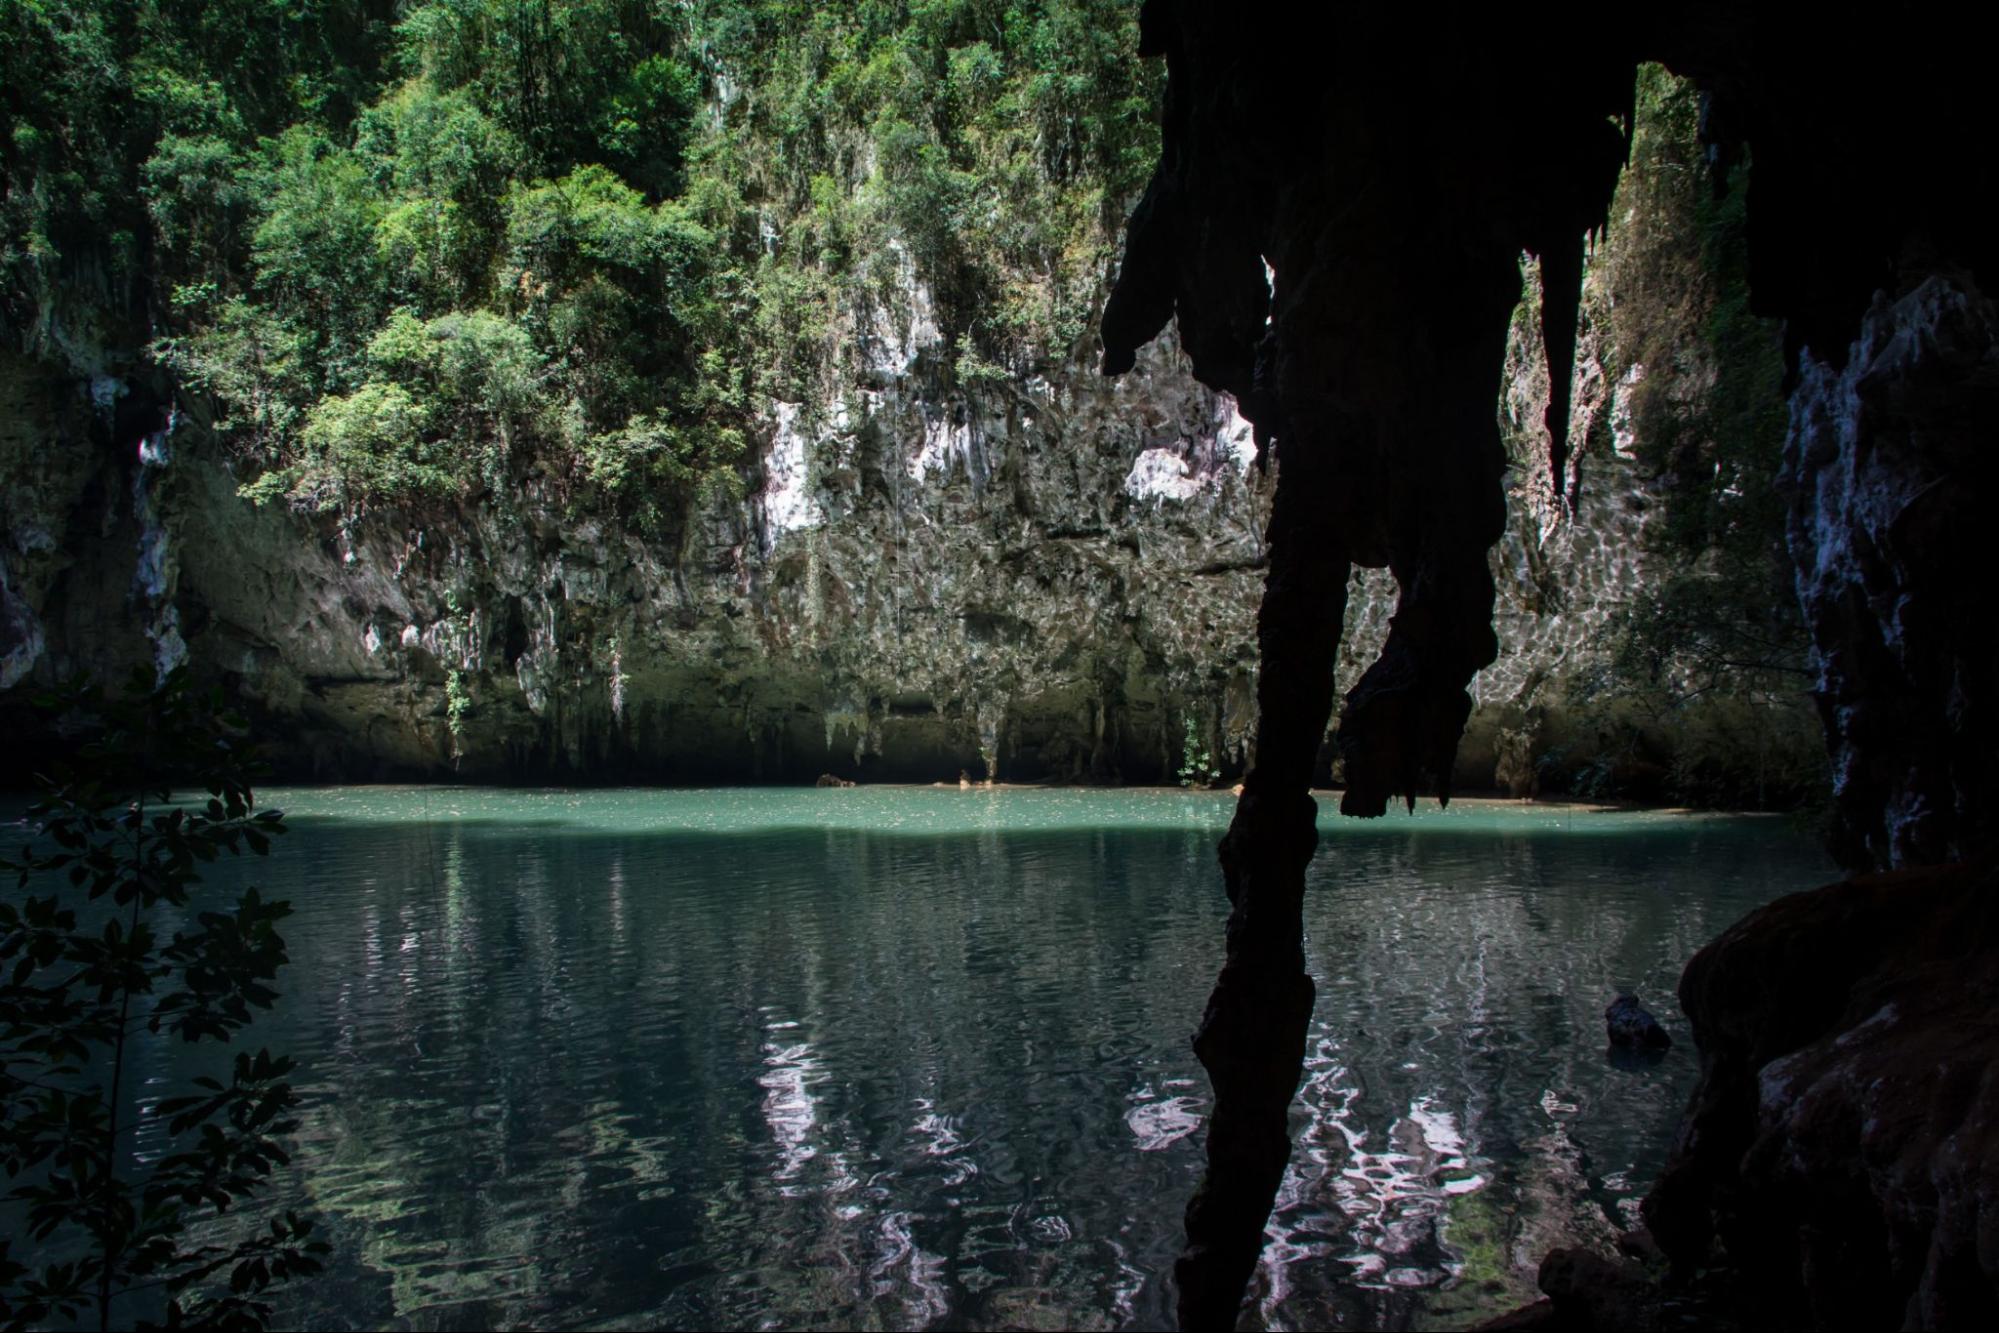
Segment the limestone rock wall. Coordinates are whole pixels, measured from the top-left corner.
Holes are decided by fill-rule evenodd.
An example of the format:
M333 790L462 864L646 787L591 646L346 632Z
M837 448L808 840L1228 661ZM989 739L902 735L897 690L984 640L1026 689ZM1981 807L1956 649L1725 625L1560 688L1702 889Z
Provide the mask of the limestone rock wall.
M1999 734L1990 682L1995 679L1994 592L1978 572L1984 544L1981 523L1999 493L1991 440L1999 430L1999 313L1969 273L1931 274L1896 300L1878 294L1842 367L1805 353L1783 465L1793 499L1789 538L1819 666L1818 700L1835 762L1835 855L1854 868L1936 864L1979 851L1992 843L1991 769Z
M1242 771L1253 724L1254 630L1270 484L1234 402L1197 384L1169 338L1152 345L1135 374L1105 381L1086 357L1050 376L951 387L938 368L942 341L915 277L889 306L856 311L841 331L844 386L826 401L769 404L761 461L742 498L703 503L678 534L645 534L542 481L441 512L303 515L249 505L214 441L142 376L77 386L14 360L0 376L9 403L0 455L0 659L10 684L85 666L104 674L189 660L265 715L280 770L291 777L352 780L424 774L482 780L637 779L807 782L824 771L862 780L951 780L960 770L1012 780L1171 782L1204 753L1224 780ZM1524 321L1499 410L1517 465L1510 529L1494 556L1503 654L1483 677L1464 755L1464 784L1531 783L1535 741L1560 728L1562 691L1642 572L1634 556L1645 496L1606 423L1618 402L1586 329L1576 380L1575 444L1600 481L1578 519L1550 494L1537 458L1547 374ZM1370 660L1387 628L1393 585L1372 575L1355 587L1344 675Z

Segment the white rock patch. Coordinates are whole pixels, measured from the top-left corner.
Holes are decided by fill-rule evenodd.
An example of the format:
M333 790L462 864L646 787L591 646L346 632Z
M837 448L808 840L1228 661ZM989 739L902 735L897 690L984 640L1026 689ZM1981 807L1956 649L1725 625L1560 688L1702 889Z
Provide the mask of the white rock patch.
M1185 502L1199 493L1203 487L1203 478L1190 474L1186 460L1173 450L1162 448L1153 448L1142 451L1122 485L1124 492L1135 499Z
M948 477L954 468L963 465L969 474L973 468L973 435L968 423L953 424L942 415L926 419L921 447L908 463L908 476L921 483L933 473L942 478Z
M782 534L816 527L824 522L824 512L810 490L808 440L798 427L800 404L780 402L775 404L775 425L771 446L764 460L764 487L761 497L767 555Z
M1223 393L1217 395L1217 418L1216 441L1232 460L1239 474L1246 474L1255 461L1256 449L1253 424L1240 413L1237 402L1231 394Z

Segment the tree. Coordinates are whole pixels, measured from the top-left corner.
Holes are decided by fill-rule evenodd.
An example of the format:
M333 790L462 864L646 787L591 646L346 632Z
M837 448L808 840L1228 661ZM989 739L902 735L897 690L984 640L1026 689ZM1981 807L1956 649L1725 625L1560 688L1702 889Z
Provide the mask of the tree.
M78 680L38 699L75 745L29 814L40 836L1 869L15 872L22 895L0 903L0 1162L11 1184L5 1200L23 1216L22 1234L40 1248L33 1267L0 1237L0 1325L10 1329L94 1316L99 1326L159 1327L264 1328L271 1309L260 1297L273 1283L318 1270L326 1245L310 1239L313 1223L288 1212L226 1243L195 1242L189 1230L250 1197L287 1158L279 1140L295 1128L289 1059L266 1050L235 1055L228 1079L194 1077L183 1095L164 1097L135 1086L134 1056L145 1037L228 1043L278 997L271 985L288 954L276 927L290 908L247 888L232 906L202 900L199 869L225 852L264 854L284 828L281 811L255 809L242 723L176 671L155 688L143 668L119 697ZM164 1121L167 1142L141 1159L132 1146L135 1129ZM205 789L206 800L174 796Z

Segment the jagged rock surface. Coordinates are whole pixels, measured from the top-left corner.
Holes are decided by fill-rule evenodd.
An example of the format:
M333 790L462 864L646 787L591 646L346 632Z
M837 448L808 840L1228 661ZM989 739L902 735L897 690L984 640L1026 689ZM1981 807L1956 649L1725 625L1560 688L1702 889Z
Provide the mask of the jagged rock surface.
M1288 1115L1314 995L1301 950L1303 872L1317 842L1310 786L1317 746L1331 715L1351 566L1391 571L1398 601L1377 657L1347 692L1338 727L1347 814L1380 815L1391 798L1449 791L1476 674L1498 656L1490 550L1507 528L1506 451L1490 407L1504 371L1523 248L1541 257L1552 490L1566 490L1569 402L1585 234L1603 224L1631 130L1633 67L1562 59L1502 14L1466 14L1442 28L1418 11L1385 6L1229 9L1152 0L1141 19L1143 51L1167 60L1162 161L1129 224L1124 266L1104 317L1105 373L1119 375L1172 318L1198 378L1238 397L1277 466L1260 621L1256 760L1220 854L1231 904L1226 960L1193 1043L1216 1088L1203 1182L1188 1206L1188 1242L1176 1266L1182 1327L1232 1326L1288 1156ZM1505 121L1448 114L1443 108L1509 106Z
M1928 23L1845 23L1798 3L1599 12L1555 5L1525 24L1510 12L1435 16L1401 6L1215 6L1149 0L1141 24L1145 49L1168 63L1162 161L1129 226L1125 266L1104 318L1106 373L1119 374L1172 317L1200 379L1237 395L1279 465L1260 629L1259 745L1221 860L1232 906L1224 966L1194 1044L1216 1085L1206 1175L1188 1208L1188 1242L1177 1267L1182 1327L1231 1326L1288 1153L1286 1121L1313 985L1300 966L1298 902L1314 839L1307 750L1330 710L1349 564L1391 570L1401 596L1380 655L1348 692L1339 727L1348 814L1379 815L1390 798L1447 792L1474 675L1497 654L1486 552L1504 529L1499 453L1480 394L1496 379L1504 343L1506 258L1524 248L1540 256L1547 295L1540 316L1553 387L1546 411L1554 486L1564 485L1566 391L1585 233L1601 225L1624 153L1637 62L1658 59L1706 91L1704 134L1720 166L1747 143L1755 153L1748 235L1753 308L1785 319L1789 363L1820 382L1801 393L1792 476L1807 490L1793 536L1842 778L1848 860L1948 857L1989 843L1983 771L1994 761L1989 596L1953 593L1954 580L1976 581L1968 518L1990 509L1989 318L1963 299L1947 318L1907 312L1902 333L1863 338L1852 384L1840 387L1847 345L1876 289L1913 293L1960 269L1982 283L1999 261L1983 207L1994 170L1938 128L1991 122L1983 72L1963 47L1937 48ZM1862 1205L1844 1210L1823 1264L1893 1231ZM1864 1101L1849 1090L1826 1100L1842 1116ZM1775 1115L1799 1104L1780 1089Z
M308 517L250 505L198 424L182 414L169 437L145 383L73 386L19 360L0 368L11 409L0 459L8 496L0 542L0 660L12 678L188 659L266 714L284 773L325 779L452 773L471 779L650 777L810 782L826 771L851 779L950 780L962 769L1013 779L1174 781L1186 759L1188 725L1228 778L1248 761L1254 715L1253 608L1263 560L1270 481L1251 467L1249 424L1162 342L1131 377L1107 385L1086 365L1054 378L947 390L933 371L939 338L915 279L895 310L860 311L848 332L863 361L834 401L775 405L748 499L710 502L681 533L654 537L533 487L440 512ZM1533 738L1560 734L1565 683L1594 662L1597 632L1637 584L1644 490L1628 457L1600 448L1604 503L1570 522L1534 464L1547 378L1522 324L1499 405L1500 425L1515 452L1513 521L1492 562L1508 656L1476 685L1483 705L1466 748L1465 782L1531 785ZM1343 671L1358 674L1386 632L1393 587L1377 579L1357 582ZM1578 445L1617 408L1592 336L1586 335L1576 377Z
M1999 599L1979 570L1985 554L1984 522L1999 504L1999 313L1967 273L1932 275L1897 300L1878 296L1842 369L1806 354L1795 394L1783 470L1794 497L1789 537L1820 669L1817 698L1835 763L1836 855L1848 866L1867 868L1941 863L1991 845L1995 829L1993 763L1998 751Z
M1701 1078L1666 1173L1643 1207L1648 1224L1677 1265L1688 1270L1709 1261L1716 1238L1747 1291L1785 1324L1825 1327L1986 1327L1999 1317L1991 1238L1999 1227L1999 915L1999 876L1989 864L1893 872L1794 895L1752 914L1694 957L1679 992L1701 1052Z

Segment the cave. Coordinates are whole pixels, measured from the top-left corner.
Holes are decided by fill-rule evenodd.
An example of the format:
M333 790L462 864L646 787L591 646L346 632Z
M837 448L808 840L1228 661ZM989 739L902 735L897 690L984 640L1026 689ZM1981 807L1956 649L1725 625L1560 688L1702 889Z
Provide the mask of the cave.
M1817 701L1835 771L1834 854L1858 879L1781 901L1742 922L1689 965L1680 992L1702 1052L1702 1082L1645 1218L1677 1279L1708 1270L1719 1238L1756 1318L1811 1325L1975 1326L1999 1314L1992 1128L1999 1106L1989 1005L1999 649L1974 526L1995 501L1995 242L1982 214L1994 167L1961 136L1992 123L1984 55L1951 36L1940 6L1881 16L1857 6L1754 5L1431 13L1413 5L1227 6L1147 0L1142 50L1166 62L1162 161L1129 223L1123 267L1103 321L1105 374L1120 375L1171 320L1200 380L1235 395L1276 478L1258 630L1260 715L1246 789L1220 853L1230 900L1226 959L1194 1043L1218 1095L1177 1274L1182 1328L1232 1327L1290 1151L1287 1123L1315 989L1303 966L1300 896L1316 843L1312 753L1329 720L1350 566L1390 569L1400 596L1382 654L1346 694L1337 719L1346 815L1376 817L1393 801L1446 800L1472 676L1496 656L1487 550L1504 527L1503 460L1490 410L1522 251L1541 262L1551 481L1577 507L1591 501L1567 450L1567 394L1584 249L1602 228L1629 142L1636 66L1657 61L1700 87L1703 141L1718 184L1747 162L1751 301L1784 324L1790 428L1782 469L1797 590L1815 647ZM1522 1316L1553 1328L1657 1324L1664 1296L1633 1272L1557 1254L1542 1269L1551 1304Z
M1941 12L1767 0L1630 9L1130 0L686 0L46 0L0 10L0 803L34 783L58 813L0 816L90 851L0 865L93 900L151 846L125 933L90 936L5 896L0 1074L11 1224L58 1150L71 1231L0 1253L0 1322L58 1323L90 1304L70 1241L103 1241L95 1313L180 1319L170 1286L261 1326L1011 1326L1966 1327L1999 1318L1999 941L1992 781L1999 667L1978 517L1998 499L1999 340L1985 59ZM256 1217L175 1152L224 1101L157 1099L213 1069L154 1023L146 1079L98 1088L21 1014L84 984L65 961L158 947L160 962L101 989L87 1033L121 1072L138 980L184 968L197 1017L229 977L221 1037L255 1008L316 1073L297 1127L244 1128L247 1171L335 1227L330 1270L258 1314L272 1254L308 1278L300 1221ZM115 1198L243 1228L234 1259L128 1243ZM242 738L261 744L301 834L256 886L270 825L251 805ZM158 812L193 766L220 803ZM241 893L236 917L196 910L192 894Z

